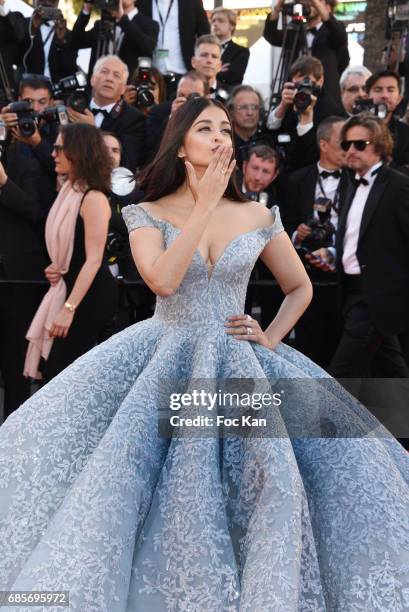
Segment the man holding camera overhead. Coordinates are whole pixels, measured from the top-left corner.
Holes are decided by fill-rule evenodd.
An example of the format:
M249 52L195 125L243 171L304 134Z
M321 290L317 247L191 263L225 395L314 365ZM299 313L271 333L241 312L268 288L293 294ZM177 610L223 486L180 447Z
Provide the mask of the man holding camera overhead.
M292 61L296 59L300 53L307 52L306 46L310 54L319 59L323 65L326 87L329 94L338 101L340 99L339 78L349 63L349 57L347 35L344 25L334 17L334 11L336 4L336 0L301 0L297 2L286 0L277 0L275 7L266 20L263 36L271 45L280 47L285 43L286 48L282 51L287 52L292 49L295 35L295 30L288 29L286 38L284 42L283 30L278 30L279 17L284 12L283 19L291 18L293 14L301 8L306 22L305 35L305 40L300 35Z
M34 11L30 19L26 19L26 34L22 47L23 63L24 69L28 72L48 76L52 82L56 82L62 78L70 75L76 72L76 62L77 52L72 44L71 31L67 29L65 19L62 13L58 8L58 0L37 0Z
M94 0L94 2L85 2L73 28L73 45L78 49L91 47L91 56L88 73L91 75L96 60L103 55L116 54L127 66L131 76L138 64L138 56L152 57L157 41L159 30L158 24L151 18L144 15L135 4L135 0ZM86 31L91 11L93 7L101 11L101 19L96 21L92 29Z

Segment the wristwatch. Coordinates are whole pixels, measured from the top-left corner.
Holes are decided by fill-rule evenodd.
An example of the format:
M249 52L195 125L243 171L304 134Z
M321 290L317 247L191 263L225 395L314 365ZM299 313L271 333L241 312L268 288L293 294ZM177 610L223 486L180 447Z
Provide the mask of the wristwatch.
M70 312L74 312L76 310L77 306L72 304L67 301L64 303L64 307L68 309Z

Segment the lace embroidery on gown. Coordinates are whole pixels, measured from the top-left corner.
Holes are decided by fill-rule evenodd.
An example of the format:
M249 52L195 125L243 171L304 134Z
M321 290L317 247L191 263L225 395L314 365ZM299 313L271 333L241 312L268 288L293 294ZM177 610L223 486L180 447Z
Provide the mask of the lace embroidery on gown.
M22 405L0 428L0 589L18 591L69 590L71 611L87 612L399 612L409 609L409 462L407 454L378 421L317 366L295 350L281 343L273 352L255 343L235 340L224 332L224 321L229 315L243 313L247 285L253 265L266 244L283 230L277 206L271 210L271 225L234 237L210 273L197 251L176 294L158 299L153 317L131 326L84 355ZM162 400L161 382L165 379L192 379L260 379L273 386L276 380L287 381L288 396L282 406L271 408L272 433L265 438L172 436L169 440L158 435L158 408ZM166 248L181 231L132 204L123 211L130 232L139 227L155 227L162 231ZM0 610L27 612L58 610L63 608L21 605ZM330 422L334 437L321 435L322 424Z

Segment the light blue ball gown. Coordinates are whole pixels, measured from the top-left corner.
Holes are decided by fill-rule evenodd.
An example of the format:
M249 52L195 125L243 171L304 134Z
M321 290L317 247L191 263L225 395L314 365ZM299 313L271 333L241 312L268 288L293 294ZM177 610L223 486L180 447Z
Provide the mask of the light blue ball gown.
M225 333L224 322L229 315L243 313L247 285L253 265L266 244L283 230L277 208L272 209L271 225L236 236L228 245L210 275L198 251L175 295L158 298L154 317L131 326L85 354L20 407L0 429L0 589L18 591L69 590L71 611L91 612L398 612L409 609L409 458L404 450L376 419L318 366L283 343L272 351L253 342L238 341ZM166 379L251 379L287 382L288 397L271 411L272 434L264 437L175 435L168 439L158 435L158 408L162 401L161 383ZM129 230L152 226L161 229L167 246L181 231L132 204L123 211ZM62 610L67 608L19 606L0 609L23 612ZM329 422L332 437L321 432Z

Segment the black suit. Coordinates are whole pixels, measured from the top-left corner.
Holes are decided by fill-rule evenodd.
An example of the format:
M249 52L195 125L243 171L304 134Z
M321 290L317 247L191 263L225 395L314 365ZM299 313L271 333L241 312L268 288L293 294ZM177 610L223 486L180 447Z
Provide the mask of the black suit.
M330 95L340 101L340 95L339 80L342 73L349 64L349 58L347 38L347 34L344 25L333 16L331 15L327 22L323 22L316 34L311 49L311 55L319 59L323 63L326 88ZM283 40L283 32L277 29L278 20L272 21L268 15L266 19L263 35L266 40L272 45L281 47ZM295 32L289 30L287 40L288 48L291 49ZM296 50L295 58L299 55L300 48Z
M121 165L129 169L134 172L137 166L142 162L142 158L144 145L144 131L145 117L143 113L134 107L129 105L121 100L119 112L117 109L118 105L114 107L109 116L105 117L101 125L101 130L114 133L120 141L122 146Z
M165 102L151 107L146 117L145 132L145 152L144 161L147 163L153 159L158 150L171 113L171 102Z
M191 59L194 54L194 50L196 38L210 33L210 28L206 13L203 7L202 0L177 0L179 13L179 31L182 56L187 70L191 69ZM152 0L138 0L138 8L143 14L152 18Z
M396 117L392 117L388 125L389 128L394 139L394 147L392 155L392 167L406 171L404 172L409 172L409 125L400 120Z
M339 338L336 279L333 273L321 271L312 267L308 266L308 273L314 285L313 299L307 310L297 323L295 327L296 337L296 348L324 368L328 366L337 346ZM316 197L316 190L318 179L318 164L314 164L292 173L288 178L288 186L286 192L286 200L283 210L283 221L285 228L291 237L300 224L305 223L313 217L314 212L313 207ZM338 201L343 203L350 184L349 173L344 169L338 184ZM301 244L310 250L314 250L315 246L309 245L307 240Z
M361 269L361 274L357 276L359 288L351 288L351 277L343 275L342 255L348 215L354 195L353 189L347 193L340 217L336 243L338 272L340 285L340 295L344 308L344 331L336 354L331 364L331 372L338 377L360 377L375 373L382 376L397 377L409 375L409 371L404 361L396 336L401 333L407 333L409 327L409 178L403 174L387 167L382 167L371 189L365 205L361 221L356 255Z
M222 64L231 64L228 70L224 72L220 72L217 76L218 82L223 85L234 86L241 84L248 64L250 53L249 49L239 45L230 40L223 48L223 50L221 58Z
M150 18L145 16L140 11L130 20L125 14L116 24L122 29L124 36L121 44L117 53L120 58L128 67L130 78L138 64L138 56L147 56L151 57L156 46L159 29L159 25ZM101 29L101 20L97 20L91 30L84 31L89 22L90 16L81 11L74 25L72 35L72 43L77 49L91 47L91 55L88 74L91 75L96 59L98 40Z
M299 136L297 131L297 127L299 120L298 116L292 108L288 109L285 115L280 128L274 131L277 134L290 134L291 141L288 146L285 166L287 171L297 170L305 167L318 161L319 157L319 149L316 138L316 129L320 122L324 119L331 116L337 116L344 117L346 113L341 105L328 94L325 86L317 98L313 113L313 128L309 130L306 134Z
M44 241L44 223L55 194L44 190L47 179L42 172L39 162L35 159L27 146L16 143L8 147L6 165L9 179L0 191L0 279L44 280L44 269L48 262ZM45 288L29 286L0 286L0 366L5 384L5 415L11 414L29 395L29 381L22 376L27 344L25 338L29 326L43 295Z
M15 95L15 87L13 65L19 65L21 61L20 47L24 39L25 33L25 21L24 17L21 13L11 11L4 17L0 15L0 50L10 87L13 89L13 95ZM2 99L4 94L1 82L0 84L0 105L8 100Z
M68 76L73 75L77 70L76 57L77 59L77 51L72 45L72 35L71 31L67 30L65 38L62 42L58 41L54 34L50 47L48 59L51 78L52 82L55 83L62 78ZM26 58L26 62L27 72L37 74L44 74L45 62L44 49L40 29L38 29L33 40L33 45L30 52ZM29 19L26 19L26 32L22 48L22 56L26 53L29 48L31 43L29 33Z

